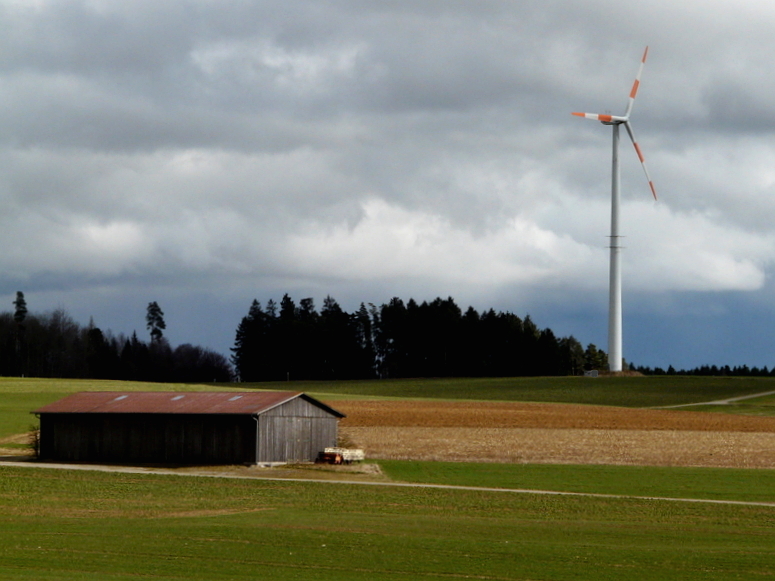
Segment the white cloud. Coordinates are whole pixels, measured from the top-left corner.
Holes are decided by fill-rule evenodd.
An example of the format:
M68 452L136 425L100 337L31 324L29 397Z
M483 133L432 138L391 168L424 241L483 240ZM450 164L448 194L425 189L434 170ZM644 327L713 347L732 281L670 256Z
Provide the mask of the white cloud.
M666 206L634 201L626 207L625 227L628 234L624 244L630 248L626 251L628 285L641 291L753 291L763 288L767 271L775 262L775 234L750 232L719 220L715 216L700 212L672 212Z
M476 235L465 229L456 227L440 216L420 211L411 211L372 197L363 204L364 218L353 228L343 225L325 228L311 222L303 233L296 234L289 239L287 258L303 272L343 278L354 281L371 278L388 279L396 277L443 281L446 285L485 286L493 287L515 284L552 284L566 276L573 277L589 269L594 252L565 236L546 230L521 217L511 218L504 227Z

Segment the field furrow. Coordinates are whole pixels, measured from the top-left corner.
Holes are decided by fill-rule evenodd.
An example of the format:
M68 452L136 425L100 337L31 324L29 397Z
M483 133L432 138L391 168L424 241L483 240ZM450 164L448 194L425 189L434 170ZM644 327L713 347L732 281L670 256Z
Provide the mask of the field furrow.
M742 468L775 468L775 418L660 410L645 410L592 406L487 402L348 401L337 403L337 407L349 416L342 422L341 433L355 445L363 447L370 458L486 462L735 467Z

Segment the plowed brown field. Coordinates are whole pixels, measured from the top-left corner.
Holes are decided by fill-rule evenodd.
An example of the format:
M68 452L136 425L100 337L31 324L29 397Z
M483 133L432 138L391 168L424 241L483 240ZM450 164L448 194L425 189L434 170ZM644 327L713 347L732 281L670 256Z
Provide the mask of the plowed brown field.
M486 402L388 401L338 401L331 404L348 416L341 423L341 433L355 445L363 447L370 458L531 463L572 463L677 466L758 467L775 468L775 418L664 410L645 410L596 406Z

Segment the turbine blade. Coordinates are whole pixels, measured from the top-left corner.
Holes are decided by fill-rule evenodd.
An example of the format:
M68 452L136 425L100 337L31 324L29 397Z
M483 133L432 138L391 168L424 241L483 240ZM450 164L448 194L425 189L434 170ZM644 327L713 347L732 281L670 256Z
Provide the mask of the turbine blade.
M625 122L624 124L630 138L633 144L648 181L651 191L656 202L657 196L654 186L647 169L644 157L640 148L634 136L631 126L629 122Z
M625 117L617 116L606 114L597 114L577 112L573 112L572 115L583 117L589 119L596 120L605 123L623 123L627 120Z
M583 117L589 119L601 121L606 122L611 122L612 115L596 114L577 112L573 112L572 115Z
M628 118L630 116L639 87L640 83L640 79L646 60L648 53L648 45L645 49L640 65L639 69L632 87L629 97L627 108L624 117Z

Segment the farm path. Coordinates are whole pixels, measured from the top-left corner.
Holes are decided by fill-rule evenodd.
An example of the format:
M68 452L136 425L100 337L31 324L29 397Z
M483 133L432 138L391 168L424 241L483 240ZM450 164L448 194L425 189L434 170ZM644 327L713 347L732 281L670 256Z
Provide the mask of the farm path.
M775 395L775 391L768 391L759 393L746 395L725 399L706 402L683 404L668 406L662 406L651 408L649 409L673 409L706 405L729 405L729 404L745 400Z
M215 473L204 471L191 471L183 472L167 469L145 468L123 466L85 465L9 461L0 459L0 467L5 466L48 469L93 471L138 474L170 475L196 477L251 480L276 480L307 483L312 482L346 485L385 486L389 487L452 490L554 496L641 500L697 504L701 503L723 505L768 507L775 508L775 502L764 502L687 498L623 495L527 489L498 488L454 485L430 484L370 480L358 480L276 477L257 474L250 475L227 473Z

